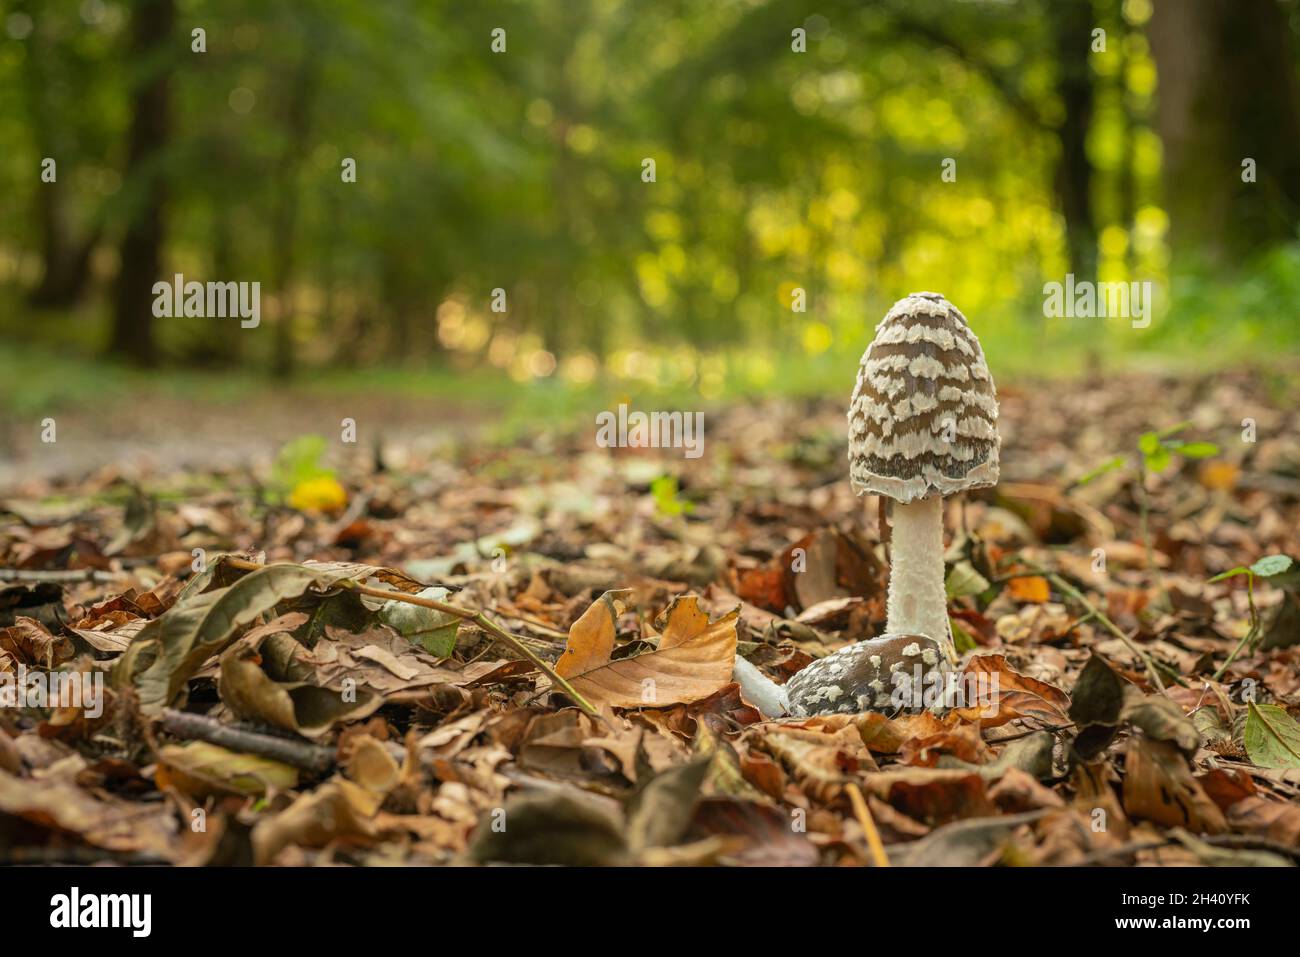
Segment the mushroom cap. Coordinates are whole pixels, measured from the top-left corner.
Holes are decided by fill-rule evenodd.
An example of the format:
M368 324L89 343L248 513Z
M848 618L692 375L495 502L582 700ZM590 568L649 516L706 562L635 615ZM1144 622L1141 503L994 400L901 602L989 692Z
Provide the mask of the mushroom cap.
M877 327L875 337L862 359L848 414L850 475L855 494L880 493L905 503L937 494L942 495L996 484L999 473L996 390L979 343L962 313L938 293L914 293L896 302Z
M939 642L925 635L888 634L859 642L811 663L796 674L785 685L792 716L875 711L891 714L901 709L894 693L897 688L905 700L912 700L912 688L920 689L918 683L929 681L931 673L948 671L947 657Z

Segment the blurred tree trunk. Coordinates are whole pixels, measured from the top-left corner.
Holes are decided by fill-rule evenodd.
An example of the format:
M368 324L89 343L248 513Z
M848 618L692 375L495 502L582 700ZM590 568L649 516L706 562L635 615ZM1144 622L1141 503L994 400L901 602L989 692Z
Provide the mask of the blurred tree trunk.
M310 148L309 141L312 124L311 114L317 83L315 63L316 52L308 48L303 52L295 73L284 117L286 142L276 173L279 200L272 219L272 269L277 308L271 372L276 378L287 378L292 375L295 364L293 333L294 303L292 291L296 262L294 253L299 209L299 169Z
M152 365L157 359L152 307L152 286L159 278L165 233L166 178L160 166L170 133L168 83L173 60L169 48L175 15L174 0L139 0L132 15L129 62L144 71L132 98L132 112L124 186L135 194L129 206L128 223L120 249L120 263L114 297L114 309L109 352L140 364Z
M1055 177L1055 188L1059 206L1065 222L1071 271L1082 281L1095 278L1097 258L1097 232L1092 205L1091 167L1087 153L1086 143L1093 112L1093 88L1089 59L1094 23L1090 0L1059 0L1052 7L1050 20L1053 30L1058 72L1057 93L1064 105L1064 116L1057 130L1060 152Z
M69 217L66 203L67 185L41 182L35 192L34 214L41 236L42 279L29 296L29 304L39 308L60 308L75 304L84 293L88 279L90 255L101 234L98 226L79 243ZM69 125L52 122L58 113L51 101L52 73L50 66L51 51L45 42L40 17L33 17L36 25L26 45L26 55L21 62L25 105L35 147L41 160L48 157L63 165L65 175L72 150L69 140ZM29 12L30 4L20 3L14 5L15 12Z
M1285 12L1277 0L1157 0L1147 29L1158 70L1157 128L1163 145L1165 201L1171 220L1171 242L1176 251L1195 251L1229 263L1264 245L1295 238L1300 215L1300 92L1297 82L1294 43ZM1257 183L1243 182L1243 160L1255 160Z

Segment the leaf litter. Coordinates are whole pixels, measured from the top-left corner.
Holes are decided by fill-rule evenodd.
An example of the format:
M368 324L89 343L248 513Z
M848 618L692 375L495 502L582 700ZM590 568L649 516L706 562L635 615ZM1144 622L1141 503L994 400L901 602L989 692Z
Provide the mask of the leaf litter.
M7 862L328 864L957 865L1295 864L1300 857L1300 579L1293 562L1300 511L1300 439L1287 426L1295 390L1243 374L1204 380L1141 378L1005 389L1002 485L948 504L947 591L965 676L997 679L991 701L941 712L764 719L730 678L738 654L781 684L810 661L883 630L889 538L874 498L854 499L845 478L842 409L829 400L726 406L710 414L712 455L685 461L661 450L591 450L588 435L548 435L511 445L483 442L344 458L336 472L288 447L263 483L246 473L128 477L109 467L75 480L20 484L0 505L0 695L76 673L103 681L97 705L12 698L0 708L0 853ZM1186 421L1147 421L1156 389ZM1238 435L1243 415L1256 420L1257 441Z

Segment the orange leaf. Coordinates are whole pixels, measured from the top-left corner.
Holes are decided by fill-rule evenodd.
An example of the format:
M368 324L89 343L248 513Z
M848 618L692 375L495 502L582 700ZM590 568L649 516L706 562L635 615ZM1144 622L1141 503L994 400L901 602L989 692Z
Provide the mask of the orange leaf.
M1199 469L1198 480L1203 487L1212 490L1227 491L1233 489L1236 485L1240 475L1240 467L1230 462L1219 460L1209 460L1202 463Z
M565 650L555 666L556 672L561 676L567 678L609 662L614 648L616 633L616 622L626 609L631 589L605 591L571 627Z
M1039 576L1012 578L1008 584L1008 589L1011 595L1019 601L1037 603L1044 603L1050 600L1050 586L1046 578Z

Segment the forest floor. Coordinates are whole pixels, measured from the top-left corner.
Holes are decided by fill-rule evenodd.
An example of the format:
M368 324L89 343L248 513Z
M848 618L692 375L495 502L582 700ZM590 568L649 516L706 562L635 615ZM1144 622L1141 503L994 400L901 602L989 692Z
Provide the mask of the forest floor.
M23 437L0 486L0 801L0 845L11 860L298 864L311 863L1087 864L1300 862L1300 576L1285 556L1300 556L1300 431L1296 431L1297 379L1240 372L1175 378L1134 375L1061 384L1001 384L1002 482L948 503L950 607L966 674L997 678L990 708L763 720L729 679L737 652L782 682L811 660L883 630L888 563L876 499L855 499L847 482L843 399L730 403L706 411L705 454L595 447L595 427L525 432L507 443L483 438L495 417L441 400L245 404L209 416L177 399L58 417L58 441L46 449ZM34 676L55 670L104 680L104 700L37 701ZM355 446L336 441L343 416L359 422Z

